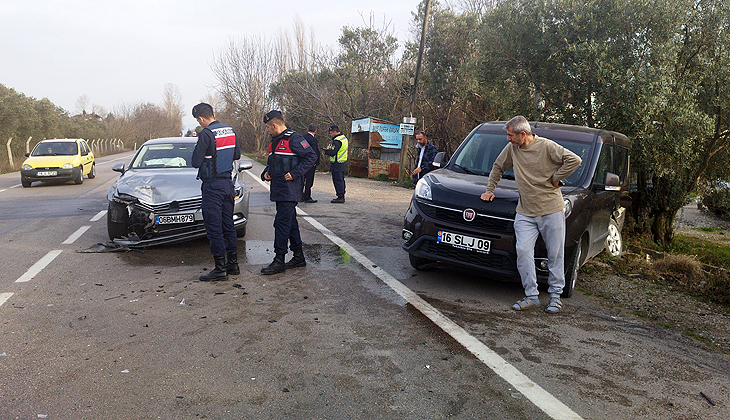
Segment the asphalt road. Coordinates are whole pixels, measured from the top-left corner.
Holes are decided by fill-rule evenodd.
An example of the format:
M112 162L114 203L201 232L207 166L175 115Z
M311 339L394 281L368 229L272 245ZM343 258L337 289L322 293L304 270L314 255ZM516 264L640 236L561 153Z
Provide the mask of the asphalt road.
M468 418L513 419L572 418L601 419L634 418L730 418L730 364L727 357L707 351L685 338L598 305L581 295L565 301L566 311L554 317L539 311L515 314L508 307L522 295L519 284L443 267L418 272L411 268L399 242L400 229L411 191L375 181L348 178L348 202L343 205L329 204L333 188L326 173L318 173L313 196L321 202L299 206L306 215L299 218L309 265L274 276L261 276L258 271L272 259L274 205L256 178L261 169L257 164L246 179L251 189L251 213L247 236L239 241L242 274L225 282L210 284L196 280L212 263L206 240L125 253L84 253L106 240L106 191L118 175L110 170L112 162L128 160L128 154L97 159L97 179L75 184L20 186L18 173L0 175L0 401L0 419L293 418Z

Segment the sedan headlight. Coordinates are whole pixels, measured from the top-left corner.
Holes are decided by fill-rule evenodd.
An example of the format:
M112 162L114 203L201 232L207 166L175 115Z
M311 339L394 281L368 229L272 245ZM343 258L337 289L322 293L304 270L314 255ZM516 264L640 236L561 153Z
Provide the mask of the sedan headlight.
M564 209L565 218L567 219L570 215L572 211L573 207L572 203L568 198L564 198Z
M62 166L62 169L69 169L73 168L73 167L72 163L67 163Z
M426 180L424 177L417 182L415 189L415 193L416 197L428 200L432 200L432 193L430 184Z
M27 164L23 164L22 167L23 170L31 170L34 168L31 165Z

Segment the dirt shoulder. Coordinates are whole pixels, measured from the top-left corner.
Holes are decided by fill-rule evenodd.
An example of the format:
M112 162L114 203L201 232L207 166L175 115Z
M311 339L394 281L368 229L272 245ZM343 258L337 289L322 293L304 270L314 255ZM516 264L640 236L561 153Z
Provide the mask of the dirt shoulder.
M617 274L616 265L632 266L631 261L645 260L645 265L649 265L656 261L656 256L652 257L642 253L626 252L619 262L600 256L589 262L582 268L579 289L583 293L591 296L599 303L607 307L618 308L637 317L645 319L659 326L680 332L685 335L699 341L704 345L726 354L730 354L730 311L719 305L708 303L685 293L672 277L644 275L639 269L621 275ZM674 223L675 231L689 236L711 241L718 244L730 245L730 222L715 217L699 210L694 202L680 210Z
M620 310L627 315L643 319L654 324L683 334L714 350L730 355L730 313L721 306L707 303L685 293L671 283L671 279L659 280L638 273L617 274L616 265L623 262L613 261L602 254L587 263L581 270L578 286L578 290L601 306ZM392 229L393 225L402 224L402 218L392 216L396 207L405 212L413 191L391 183L359 178L347 177L347 194L359 198L358 203L364 205L351 208L354 214L360 212L382 213L382 229ZM730 228L730 224L698 210L695 204L690 204L678 214L675 224L677 231L720 242L730 242L730 235L723 232ZM331 192L334 199L334 192L329 174L318 173L314 188L319 193ZM720 227L719 233L710 233L697 229L704 227ZM638 259L647 257L628 252L621 259ZM357 223L358 218L353 218L352 223ZM395 243L400 238L392 238ZM356 205L351 202L348 207Z

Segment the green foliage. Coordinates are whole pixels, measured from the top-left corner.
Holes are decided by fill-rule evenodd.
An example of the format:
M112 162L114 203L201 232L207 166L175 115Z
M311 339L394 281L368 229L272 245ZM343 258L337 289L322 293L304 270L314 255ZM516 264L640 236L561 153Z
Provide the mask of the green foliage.
M726 186L723 187L718 186L707 188L707 192L702 199L702 205L706 207L710 212L719 217L726 219L730 219L730 189Z

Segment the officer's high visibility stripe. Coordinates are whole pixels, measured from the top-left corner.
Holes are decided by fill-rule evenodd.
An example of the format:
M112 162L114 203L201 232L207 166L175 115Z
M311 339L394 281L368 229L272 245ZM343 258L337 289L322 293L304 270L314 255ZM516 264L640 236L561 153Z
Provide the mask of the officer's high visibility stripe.
M218 150L226 148L234 147L236 142L236 138L235 135L228 135L226 136L216 137L216 147Z

